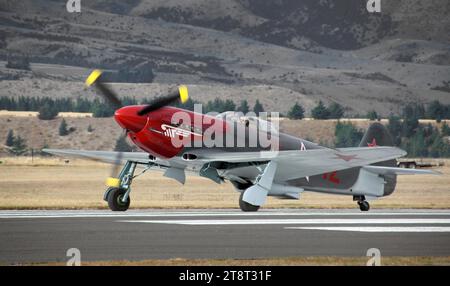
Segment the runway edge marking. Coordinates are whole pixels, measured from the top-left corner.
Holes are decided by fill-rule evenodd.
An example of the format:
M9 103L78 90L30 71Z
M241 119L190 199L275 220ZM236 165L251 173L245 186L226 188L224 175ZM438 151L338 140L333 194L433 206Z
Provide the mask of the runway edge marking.
M137 223L158 224L167 224L190 225L265 225L302 224L300 225L309 224L386 224L450 224L450 219L438 219L440 218L432 219L388 219L385 218L381 219L328 219L257 219L221 220L213 219L215 220L117 220L117 222Z
M446 232L450 232L450 227L440 227L420 226L398 227L379 227L369 226L367 227L286 227L283 229L296 230L310 230L333 231L356 232L380 232L385 233L390 232L413 233L427 233Z

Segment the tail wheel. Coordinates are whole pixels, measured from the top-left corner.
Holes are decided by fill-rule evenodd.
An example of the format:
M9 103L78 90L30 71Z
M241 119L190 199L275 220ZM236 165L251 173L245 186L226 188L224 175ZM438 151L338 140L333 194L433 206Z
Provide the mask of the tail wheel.
M255 206L244 201L243 200L243 196L245 191L242 191L239 198L239 205L241 210L245 212L255 212L259 210L260 206Z
M370 207L370 204L366 201L361 201L359 202L358 203L358 204L360 208L361 211L369 211Z
M130 199L129 195L127 199L124 203L122 200L126 192L126 190L119 188L114 188L109 192L108 199L108 204L109 208L113 211L125 211L129 208L130 204Z

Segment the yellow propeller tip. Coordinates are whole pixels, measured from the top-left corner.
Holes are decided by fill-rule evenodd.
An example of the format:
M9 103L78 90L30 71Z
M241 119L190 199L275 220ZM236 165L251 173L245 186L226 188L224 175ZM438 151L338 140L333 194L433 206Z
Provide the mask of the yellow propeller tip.
M188 100L189 96L188 95L188 90L187 86L183 85L182 85L180 86L179 87L179 91L181 102L184 103Z
M109 177L106 180L106 186L110 187L119 188L120 186L120 180L119 178Z
M95 83L102 73L102 71L98 69L94 69L96 70L93 70L84 83L88 86L90 86Z

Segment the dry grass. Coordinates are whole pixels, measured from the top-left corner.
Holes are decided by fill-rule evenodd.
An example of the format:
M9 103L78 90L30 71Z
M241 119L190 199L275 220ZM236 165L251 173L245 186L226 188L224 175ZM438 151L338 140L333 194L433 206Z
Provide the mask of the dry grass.
M34 111L16 111L0 110L0 116L15 117L37 117L39 113L40 112Z
M0 158L0 185L0 209L58 209L107 208L107 204L102 199L105 188L104 179L110 174L110 165L95 162L79 160L71 160L68 164L62 159L35 158L32 165L30 158ZM165 178L158 172L149 172L133 181L132 208L237 208L238 194L229 183L218 185L206 179L194 176L188 177L187 182L184 186L173 180ZM450 208L450 169L448 165L440 170L445 174L441 176L418 175L414 176L400 176L397 191L393 195L373 202L373 208L422 208L427 209ZM300 201L269 198L266 208L355 208L355 204L350 197L305 192Z
M181 258L162 260L155 259L151 260L132 261L126 260L82 262L82 266L365 266L369 257L344 257L318 256L316 257L294 257L280 258L258 259L185 259ZM450 265L450 257L381 257L381 264L384 266L425 266ZM52 266L65 265L64 263L56 263L39 263L31 265L48 265Z

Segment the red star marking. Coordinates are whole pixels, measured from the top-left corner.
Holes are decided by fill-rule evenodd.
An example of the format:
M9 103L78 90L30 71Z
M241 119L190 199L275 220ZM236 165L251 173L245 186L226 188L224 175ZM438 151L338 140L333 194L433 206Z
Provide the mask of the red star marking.
M371 143L367 142L369 143L367 143L368 147L374 147L378 146L375 138L374 137Z
M353 160L353 159L357 159L357 155L350 155L334 154L338 157L332 158L335 159L341 159L347 162Z
M333 171L335 172L328 173L324 173L322 176L323 179L326 180L330 181L331 182L336 184L340 184L340 180L337 176L337 171Z

